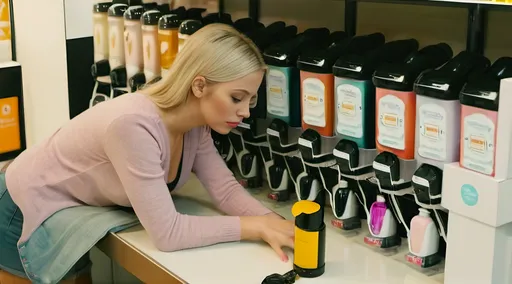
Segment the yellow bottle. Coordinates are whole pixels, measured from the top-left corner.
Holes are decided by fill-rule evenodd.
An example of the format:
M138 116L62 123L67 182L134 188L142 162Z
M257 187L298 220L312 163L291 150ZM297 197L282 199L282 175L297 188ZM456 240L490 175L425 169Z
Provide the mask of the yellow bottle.
M317 202L306 200L302 200L295 203L292 208L292 213L295 218L295 236L294 269L300 277L309 278L320 277L325 271L326 232L324 220L324 209Z

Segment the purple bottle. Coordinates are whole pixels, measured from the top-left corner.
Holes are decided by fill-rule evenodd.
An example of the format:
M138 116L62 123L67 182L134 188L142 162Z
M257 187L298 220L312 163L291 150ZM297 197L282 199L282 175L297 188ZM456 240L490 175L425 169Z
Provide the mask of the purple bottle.
M376 201L372 205L370 209L370 228L369 228L372 234L372 235L377 236L380 234L387 209L387 205L386 205L384 197L382 195L378 195Z

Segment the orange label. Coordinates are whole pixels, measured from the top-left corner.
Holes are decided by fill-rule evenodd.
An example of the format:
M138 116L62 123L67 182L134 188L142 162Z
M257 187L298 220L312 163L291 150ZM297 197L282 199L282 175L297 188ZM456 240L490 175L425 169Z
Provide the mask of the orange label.
M0 99L0 154L18 150L21 148L20 127L19 122L18 97L11 97L9 98Z
M0 40L10 40L11 38L11 29L10 25L9 8L9 1L7 0L0 0Z

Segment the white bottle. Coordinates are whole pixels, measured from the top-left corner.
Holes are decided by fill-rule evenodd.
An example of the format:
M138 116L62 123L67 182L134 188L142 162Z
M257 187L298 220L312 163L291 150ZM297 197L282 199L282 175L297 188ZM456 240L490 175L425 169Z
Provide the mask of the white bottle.
M430 216L430 212L426 209L420 208L419 210L419 214L412 219L411 224L411 228L408 241L409 245L409 251L416 256L421 257L426 257L434 254L438 252L440 235L439 234L435 224Z

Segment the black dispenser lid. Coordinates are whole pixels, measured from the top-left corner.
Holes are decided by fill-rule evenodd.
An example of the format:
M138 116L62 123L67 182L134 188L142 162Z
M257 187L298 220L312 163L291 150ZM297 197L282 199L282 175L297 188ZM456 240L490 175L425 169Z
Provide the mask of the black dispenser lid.
M159 10L162 14L163 15L171 14L171 10L169 4L159 4L157 10Z
M144 3L143 5L145 13L147 11L154 10L158 10L158 4L155 2L152 2L148 3Z
M386 43L379 47L363 53L352 53L341 56L336 62L333 67L333 72L335 76L340 77L351 78L357 80L370 80L372 77L376 69L384 63L391 63L403 61L410 54L418 49L418 41L414 39L407 39L403 40L399 40Z
M463 86L472 74L480 74L490 65L490 61L482 55L467 51L462 51L441 67L424 73L416 81L414 85L414 92L419 95L427 96L445 100L459 100L459 94Z
M200 21L196 20L184 20L180 25L179 29L179 33L185 35L191 35L203 27L202 23Z
M112 2L100 2L102 3L97 3L93 5L93 13L108 13L108 9L112 6Z
M299 57L297 65L299 69L311 72L328 74L333 72L333 66L338 58L344 54L356 53L357 52L362 53L368 50L374 49L374 47L382 45L385 40L384 35L380 33L376 33L368 35L359 36L352 38L346 37L333 43L326 48L303 53Z
M130 1L128 0L113 0L112 3L112 5L117 4L123 4L130 5Z
M254 31L265 27L263 24L250 18L242 18L234 22L234 27L240 32L247 35Z
M182 23L182 19L177 15L175 14L166 14L168 15L163 15L159 20L159 29L162 30L166 30L177 29L179 28L181 23Z
M498 111L499 105L499 97L500 83L501 79L512 77L512 58L508 57L501 57L493 63L491 67L486 70L482 75L467 82L460 94L460 100L462 104L476 107L494 111Z
M113 4L108 10L108 16L111 17L123 17L124 14L128 7L128 5L126 4Z
M230 14L224 13L210 13L203 18L203 23L205 26L209 24L216 23L221 23L229 25L233 25L233 22Z
M280 21L281 22L275 22L271 24L264 29L259 30L251 36L255 44L259 47L262 52L272 45L278 42L282 42L287 41L291 39L296 36L297 32L297 27L292 25L287 27L284 22Z
M191 8L187 10L186 11L186 16L185 14L186 19L189 19L202 20L202 14L207 10L203 8ZM183 8L184 10L184 6L179 8Z
M179 7L173 10L171 10L169 14L175 14L182 19L185 19L187 16L188 11L182 6Z
M131 6L125 11L124 16L125 20L140 20L144 12L144 10L143 6Z
M414 83L421 73L427 70L436 68L447 62L453 55L452 48L445 43L440 43L435 45L430 45L423 48L414 53L403 62L390 64L382 64L375 72L373 78L373 82L376 87L399 91L413 91Z
M142 21L143 25L150 26L157 26L162 15L160 11L156 10L149 10L151 11L146 11L142 16Z
M303 51L318 48L318 46L326 45L329 40L330 36L329 30L326 28L311 28L299 34L290 40L282 42L279 42L267 48L264 53L263 56L268 65L287 67L292 67L296 66L296 62L298 57Z
M443 171L437 167L427 164L422 164L415 172L412 179L412 184L414 188L420 188L425 186L424 182L418 178L424 179L423 180L427 181L428 185L428 189L431 193L435 193L434 195L440 194L442 190Z
M141 0L128 0L129 3L127 4L130 6L141 6L143 5L143 1Z

